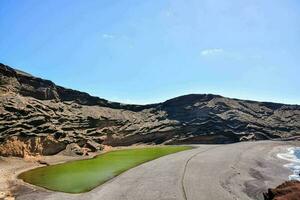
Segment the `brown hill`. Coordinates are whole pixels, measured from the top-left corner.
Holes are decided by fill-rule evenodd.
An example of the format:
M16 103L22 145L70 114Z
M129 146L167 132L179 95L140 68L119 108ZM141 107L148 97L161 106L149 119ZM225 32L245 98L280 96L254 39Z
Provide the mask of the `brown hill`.
M112 102L85 93L55 85L53 82L32 76L4 65L0 63L0 155L11 156L23 156L27 154L37 154L48 155L55 154L67 148L80 154L82 153L82 148L94 151L100 150L104 144L115 146L141 143L162 144L207 143L228 143L246 140L255 140L296 137L300 135L300 106L232 99L210 94L192 94L175 98L162 103L146 105L131 105Z
M300 200L300 182L298 181L288 181L284 183L273 189L269 189L267 193L264 194L264 199L267 200Z

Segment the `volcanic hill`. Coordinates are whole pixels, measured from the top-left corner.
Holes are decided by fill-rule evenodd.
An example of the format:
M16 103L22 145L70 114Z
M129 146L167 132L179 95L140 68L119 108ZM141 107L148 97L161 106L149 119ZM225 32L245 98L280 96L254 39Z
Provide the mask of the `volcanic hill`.
M233 99L211 94L193 94L182 96L168 100L162 103L143 105L132 105L113 102L90 95L86 93L59 86L50 81L35 77L27 73L17 70L0 63L0 155L6 156L45 155L53 155L65 150L79 154L83 154L85 150L92 151L102 150L103 145L120 146L143 143L152 144L176 144L199 143L229 143L249 140L282 139L300 136L300 105L294 105Z

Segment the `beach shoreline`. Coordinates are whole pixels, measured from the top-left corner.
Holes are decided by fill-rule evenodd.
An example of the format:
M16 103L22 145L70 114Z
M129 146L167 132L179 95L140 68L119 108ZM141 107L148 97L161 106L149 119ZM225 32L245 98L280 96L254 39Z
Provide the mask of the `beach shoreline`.
M1 173L0 183L6 182L6 189L1 186L0 191L4 189L10 192L10 195L22 200L37 199L96 199L100 198L116 200L122 196L126 196L130 199L138 199L139 193L135 189L144 186L139 189L145 193L145 199L155 199L155 195L160 193L173 196L173 199L182 199L182 188L178 186L182 176L183 168L190 157L196 153L197 155L191 159L186 168L186 173L182 183L186 189L187 199L197 199L199 194L194 191L202 191L204 196L222 194L222 199L230 199L233 197L241 199L261 199L263 192L280 184L285 181L290 173L288 169L283 167L286 161L278 158L277 154L283 152L288 148L299 144L299 142L257 141L259 142L246 142L223 145L200 145L195 149L166 156L131 169L102 185L89 192L76 195L51 191L35 186L26 183L21 180L17 179L17 175L22 172L31 169L42 166L36 162L31 162L18 158L1 158L0 163L2 172L5 171L6 177ZM84 158L57 155L44 158L50 165ZM159 183L154 185L148 181L153 179L154 177ZM207 186L197 180L201 180L206 177ZM223 163L225 167L217 166ZM148 170L154 170L149 175ZM171 181L166 181L169 179L173 180L173 186ZM213 173L216 178L211 177ZM221 199L217 197L214 196L215 199ZM169 163L173 163L171 167Z
M288 176L289 180L293 180L300 181L300 159L298 154L298 158L296 154L297 152L299 155L300 147L298 146L296 147L291 147L286 149L286 152L277 154L277 155L279 158L289 162L290 163L284 164L284 167L288 168L292 173L289 177Z
M117 147L105 146L104 150L100 152L91 152L87 155L83 156L77 155L68 155L63 152L55 155L47 156L29 156L24 158L16 157L6 157L0 156L0 199L10 200L18 197L23 195L27 193L35 192L37 193L41 192L45 193L49 193L53 192L53 191L34 185L27 183L17 177L22 173L36 168L47 166L46 165L54 165L68 162L72 161L90 159L100 155L111 151L124 149L131 148L136 148L151 147L154 145L148 145L140 144L142 145L123 146ZM40 160L41 162L47 164L41 164Z

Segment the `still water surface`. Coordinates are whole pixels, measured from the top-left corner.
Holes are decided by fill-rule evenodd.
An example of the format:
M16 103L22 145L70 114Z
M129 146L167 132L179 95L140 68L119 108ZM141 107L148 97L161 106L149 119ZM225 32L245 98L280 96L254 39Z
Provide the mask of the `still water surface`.
M80 193L89 191L110 179L131 168L143 163L166 155L185 150L191 149L191 147L183 146L161 146L157 147L153 147L130 149L113 151L100 155L92 159L68 162L67 163L38 168L25 172L19 175L19 178L31 184L46 188L51 190L72 193Z

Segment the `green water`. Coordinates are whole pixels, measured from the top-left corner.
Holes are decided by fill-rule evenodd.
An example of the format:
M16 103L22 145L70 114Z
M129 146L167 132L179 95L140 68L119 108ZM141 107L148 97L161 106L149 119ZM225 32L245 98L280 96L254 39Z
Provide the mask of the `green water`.
M68 162L67 163L38 168L25 172L19 175L19 178L31 184L43 187L52 190L70 193L80 193L89 191L110 179L131 168L143 163L166 155L189 149L192 147L182 146L161 146L159 147L139 148L113 151L100 155L92 159Z

